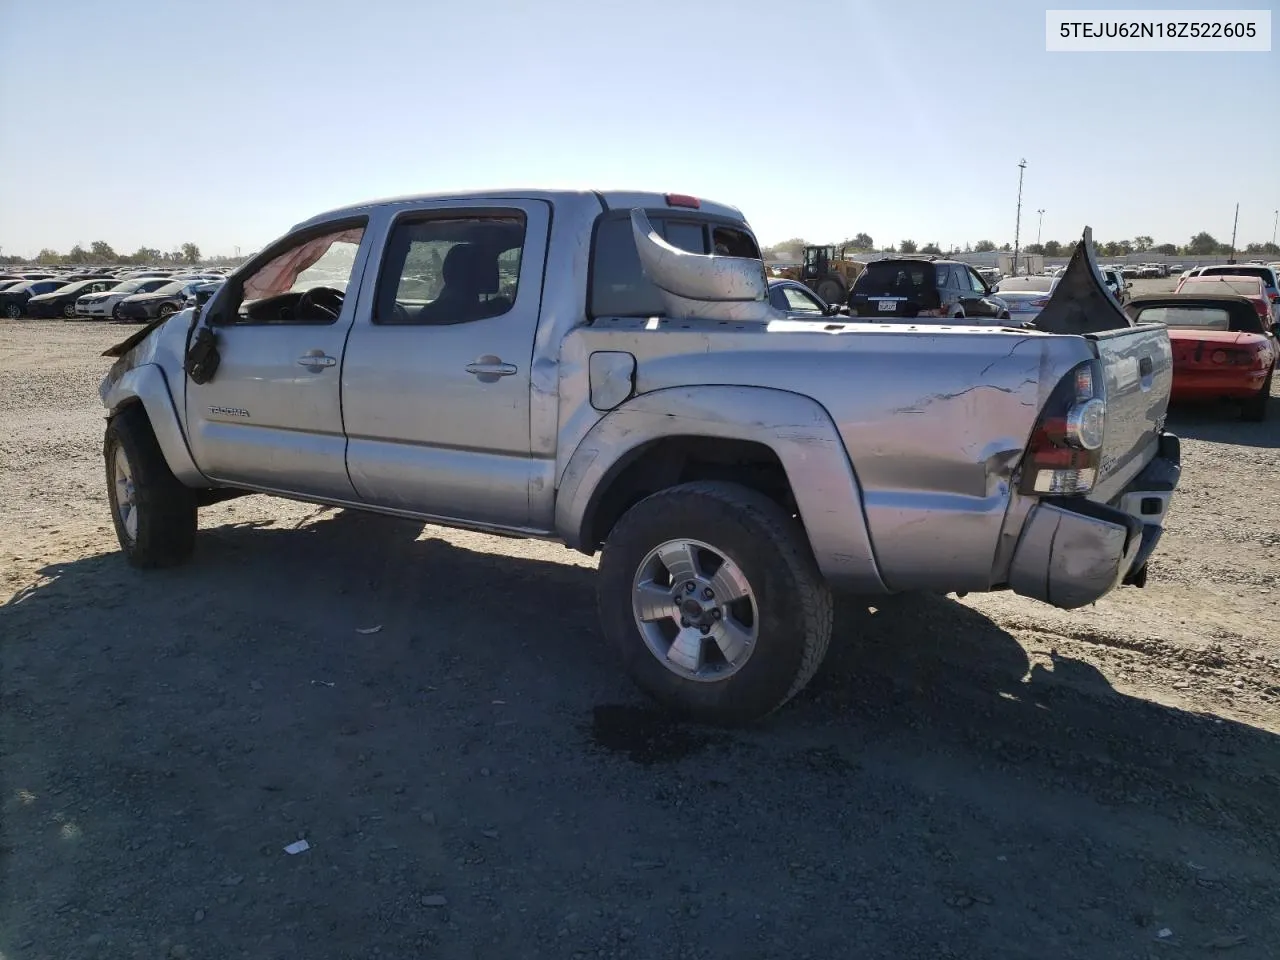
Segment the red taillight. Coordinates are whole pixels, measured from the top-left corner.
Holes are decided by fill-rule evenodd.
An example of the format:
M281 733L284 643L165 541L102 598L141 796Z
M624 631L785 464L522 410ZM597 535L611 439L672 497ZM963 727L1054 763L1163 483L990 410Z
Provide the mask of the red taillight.
M1086 494L1094 487L1100 462L1105 415L1105 403L1102 397L1100 369L1095 361L1086 361L1069 372L1054 388L1031 435L1021 469L1020 489L1023 493L1040 496Z
M665 194L665 199L668 206L689 208L696 209L700 208L700 200L694 196L679 194L669 194Z
M1214 363L1232 365L1246 365L1252 362L1255 357L1254 351L1235 349L1217 349L1212 352L1209 359Z

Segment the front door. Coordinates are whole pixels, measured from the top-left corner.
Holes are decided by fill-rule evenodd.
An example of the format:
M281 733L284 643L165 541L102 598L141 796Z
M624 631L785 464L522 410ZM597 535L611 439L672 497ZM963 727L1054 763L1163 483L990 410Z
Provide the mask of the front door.
M530 497L534 474L543 475L531 455L530 414L530 368L541 303L542 276L551 213L544 201L493 200L489 201L434 201L406 207L390 226L381 265L369 271L379 282L364 289L342 368L348 470L357 493L368 503L425 516L514 529L540 524L531 514Z
M354 313L365 251L363 225L343 223L318 236L314 227L282 250L274 247L264 265L209 304L220 361L212 380L202 385L187 379L186 404L192 453L203 472L214 480L322 499L356 500L346 469L340 391L341 358Z

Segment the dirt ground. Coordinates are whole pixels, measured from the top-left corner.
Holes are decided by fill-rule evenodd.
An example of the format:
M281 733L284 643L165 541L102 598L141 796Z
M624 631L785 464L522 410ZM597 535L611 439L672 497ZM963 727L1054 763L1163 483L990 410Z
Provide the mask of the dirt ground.
M5 958L669 958L1122 958L1280 956L1280 404L1266 424L1241 424L1229 410L1176 411L1169 425L1184 438L1184 476L1147 589L1125 588L1091 608L1066 613L1009 595L936 598L878 610L844 602L830 659L809 690L764 725L732 734L671 725L649 710L597 636L591 561L557 546L458 533L251 496L204 510L196 559L181 570L142 574L120 560L105 501L97 385L109 362L97 355L131 327L5 320L0 323L0 764L3 807L0 955ZM300 838L311 848L293 856L282 849Z

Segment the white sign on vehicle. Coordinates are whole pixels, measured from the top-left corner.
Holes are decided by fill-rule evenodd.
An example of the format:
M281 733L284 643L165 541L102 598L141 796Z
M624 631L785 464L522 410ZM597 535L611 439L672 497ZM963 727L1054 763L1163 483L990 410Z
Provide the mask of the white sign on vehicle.
M896 307L896 300L881 300L877 302L879 311L893 311Z

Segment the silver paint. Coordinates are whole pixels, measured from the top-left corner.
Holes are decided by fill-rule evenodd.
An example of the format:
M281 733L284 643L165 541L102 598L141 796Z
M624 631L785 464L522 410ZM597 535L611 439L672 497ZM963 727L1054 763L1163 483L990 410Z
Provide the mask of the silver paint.
M860 591L990 589L1012 581L1054 603L1077 601L1127 564L1109 531L1052 516L1038 499L1017 493L1018 470L1034 422L1054 386L1079 362L1102 357L1108 408L1104 474L1091 499L1136 504L1138 492L1123 489L1153 455L1167 403L1172 363L1166 333L1150 328L1081 336L983 326L784 319L769 307L760 262L668 252L645 233L646 266L686 310L668 319L585 319L591 235L603 202L595 192L519 190L390 200L331 212L298 225L305 229L360 213L369 217L341 319L331 327L218 328L224 363L206 389L189 383L181 370L189 312L172 317L117 363L102 388L108 410L142 399L174 472L189 486L210 485L195 464L230 486L512 535L552 537L589 552L582 532L599 487L615 465L648 442L674 436L738 438L772 448L786 471L820 569L835 584ZM529 222L516 306L502 317L449 327L375 327L370 319L381 252L395 218L404 212L518 206ZM606 207L662 209L661 195L604 193ZM312 372L296 362L313 349L341 362ZM209 414L210 405L251 411L251 419ZM740 219L735 209L703 202L702 210ZM614 404L624 385L635 395ZM752 298L758 270L761 301Z

